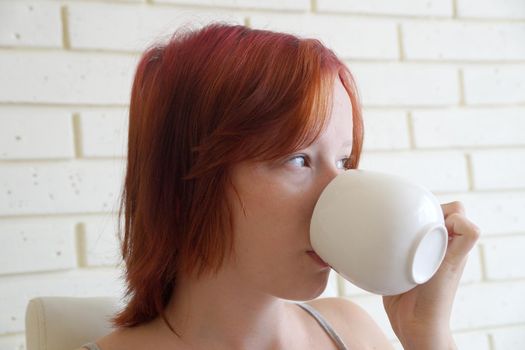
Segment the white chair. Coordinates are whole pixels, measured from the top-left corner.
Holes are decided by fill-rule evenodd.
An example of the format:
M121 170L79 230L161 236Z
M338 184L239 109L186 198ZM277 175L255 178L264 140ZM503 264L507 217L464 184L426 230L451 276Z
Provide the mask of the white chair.
M119 308L119 302L117 298L105 297L89 297L85 298L75 297L38 297L29 301L26 311L26 350L75 350L85 343L96 340L112 331L109 319Z

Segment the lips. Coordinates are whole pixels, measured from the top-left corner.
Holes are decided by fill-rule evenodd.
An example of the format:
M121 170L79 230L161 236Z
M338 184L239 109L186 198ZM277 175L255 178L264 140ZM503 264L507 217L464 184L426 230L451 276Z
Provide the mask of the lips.
M307 253L316 263L322 267L330 267L330 265L328 264L323 260L312 250L308 251L307 252Z

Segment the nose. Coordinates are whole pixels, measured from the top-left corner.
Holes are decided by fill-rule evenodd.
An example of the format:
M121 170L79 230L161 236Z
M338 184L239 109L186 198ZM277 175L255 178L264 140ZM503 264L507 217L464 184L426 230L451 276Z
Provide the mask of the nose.
M342 169L338 168L335 164L325 164L322 168L320 176L319 187L320 185L319 191L319 195L326 186L337 176L343 172L344 172L344 169Z

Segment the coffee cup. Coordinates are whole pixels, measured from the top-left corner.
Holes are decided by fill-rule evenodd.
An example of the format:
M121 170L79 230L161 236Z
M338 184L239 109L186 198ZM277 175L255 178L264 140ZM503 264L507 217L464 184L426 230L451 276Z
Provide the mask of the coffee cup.
M448 235L441 206L435 196L427 189L400 176L367 170L348 170L335 177L323 190L315 206L310 227L310 238L313 249L321 258L343 277L358 287L378 295L394 295L403 293L429 280L438 269L445 255L448 241Z

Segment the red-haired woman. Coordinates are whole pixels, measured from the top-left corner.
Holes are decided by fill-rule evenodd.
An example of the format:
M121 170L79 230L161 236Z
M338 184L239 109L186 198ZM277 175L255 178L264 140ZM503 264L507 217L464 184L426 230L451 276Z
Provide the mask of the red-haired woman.
M341 298L315 299L325 289L330 268L313 253L309 240L309 224L315 203L324 187L339 173L358 166L363 140L363 125L358 95L351 73L334 54L317 40L300 38L288 34L215 23L195 31L178 32L165 44L152 47L143 54L136 72L131 96L127 168L121 212L124 216L122 249L127 285L126 305L112 320L118 329L94 343L86 344L85 348L105 350L244 349L392 349L388 339L367 313L351 301ZM401 295L384 298L385 308L395 333L406 349L447 349L455 347L449 326L450 313L457 286L469 251L477 239L480 230L466 218L461 202L442 205L451 240L443 265L429 282Z

